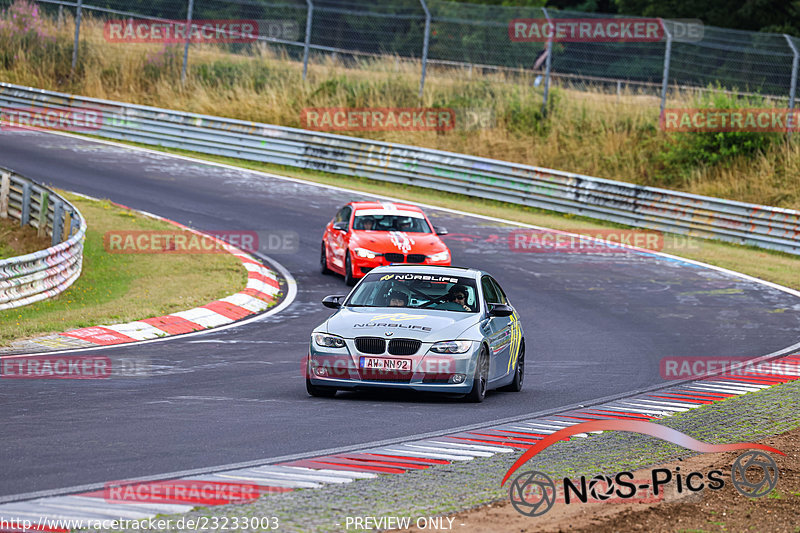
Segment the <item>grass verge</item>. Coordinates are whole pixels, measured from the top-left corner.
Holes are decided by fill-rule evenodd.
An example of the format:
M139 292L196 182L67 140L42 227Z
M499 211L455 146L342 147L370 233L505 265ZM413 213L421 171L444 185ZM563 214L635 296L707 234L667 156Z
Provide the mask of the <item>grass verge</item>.
M372 179L334 174L198 153L184 150L152 146L128 142L127 144L265 172L270 172L318 183L346 188L488 216L497 217L528 224L592 235L594 230L627 227L618 224L602 222L591 218L559 213L487 199L478 198L414 186L377 181ZM765 250L760 248L664 233L663 252L725 268L800 290L800 257L785 253Z
M88 227L85 243L82 275L69 289L57 297L20 308L0 311L0 345L5 345L14 340L42 334L95 325L126 322L188 309L229 295L242 289L246 283L246 273L237 259L229 254L114 254L106 252L103 242L104 232L114 230L177 230L174 226L116 206L107 201L90 200L66 193L61 193L86 216Z

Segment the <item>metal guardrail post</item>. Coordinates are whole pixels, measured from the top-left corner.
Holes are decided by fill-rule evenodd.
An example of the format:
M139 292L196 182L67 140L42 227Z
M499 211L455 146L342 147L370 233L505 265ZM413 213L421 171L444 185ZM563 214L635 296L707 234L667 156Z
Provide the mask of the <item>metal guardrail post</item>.
M660 121L664 113L665 108L667 91L669 78L669 73L671 56L672 36L664 20L659 19L667 37L662 78L662 82L661 97L659 119Z
M307 74L309 55L311 34L313 15L313 8L314 8L312 0L306 0L307 6L307 15L304 44L303 65L303 73L302 75L304 82L307 78Z
M8 218L8 210L10 190L10 173L4 172L0 175L0 218Z
M31 190L31 183L26 181L23 186L23 196L22 200L20 222L20 226L23 227L27 225L30 219Z
M546 116L547 110L547 104L549 95L550 79L552 56L553 42L552 37L554 29L553 31L551 27L551 32L546 45L546 61L544 87L542 110L542 114ZM552 23L546 8L542 7L542 11L552 28Z
M421 5L425 13L425 25L423 47L422 55L421 76L419 93L420 100L423 96L427 65L429 45L430 33L431 15L427 5L426 0L420 0Z
M189 0L187 12L186 27L186 39L184 48L183 61L181 75L181 84L184 85L186 79L189 49L192 31L191 30L194 0Z
M75 29L73 49L71 68L72 72L74 72L76 68L77 64L79 41L80 37L80 29L82 14L82 0L77 0L76 12L75 25Z
M56 200L54 203L54 213L52 235L51 245L54 246L60 242L63 230L63 225L64 205L62 201Z
M798 68L798 62L800 58L797 48L792 41L790 36L784 33L784 38L786 39L787 43L791 49L793 54L792 71L790 87L789 108L794 109L797 82ZM793 123L793 128L789 128L787 134L790 139L794 129L800 127L800 125Z

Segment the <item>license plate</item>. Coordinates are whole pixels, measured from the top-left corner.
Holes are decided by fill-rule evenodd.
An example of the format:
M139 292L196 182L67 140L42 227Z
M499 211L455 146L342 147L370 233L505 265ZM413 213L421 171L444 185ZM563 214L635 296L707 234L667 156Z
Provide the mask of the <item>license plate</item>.
M411 370L411 359L393 359L387 358L363 357L360 357L360 368L364 369L385 370L396 370L410 372Z

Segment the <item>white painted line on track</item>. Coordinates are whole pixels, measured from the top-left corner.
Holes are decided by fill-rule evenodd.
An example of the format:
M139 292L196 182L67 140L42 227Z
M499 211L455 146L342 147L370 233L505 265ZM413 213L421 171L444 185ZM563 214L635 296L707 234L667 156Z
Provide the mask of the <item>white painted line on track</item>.
M495 453L514 453L512 450L504 446L495 446L479 444L472 444L438 441L432 440L430 441L414 441L413 444L422 443L428 443L446 448L452 448L455 450L462 448L469 450L485 451Z
M454 449L450 448L428 445L423 445L412 443L404 445L404 448L414 450L419 449L419 450L444 453L455 453ZM491 457L495 455L494 453L476 450L469 450L469 455L476 457Z

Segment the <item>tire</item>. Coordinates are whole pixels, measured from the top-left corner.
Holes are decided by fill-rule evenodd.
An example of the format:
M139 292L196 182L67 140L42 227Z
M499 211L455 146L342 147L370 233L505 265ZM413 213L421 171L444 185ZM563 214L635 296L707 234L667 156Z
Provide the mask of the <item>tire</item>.
M324 240L321 245L320 268L321 273L325 275L330 274L332 271L328 268L326 252L326 248Z
M345 275L344 279L347 286L354 286L356 282L352 272L352 268L349 250L346 255L345 266Z
M320 386L313 385L310 379L306 377L306 389L309 395L313 397L333 398L336 394L337 390L336 388Z
M485 397L488 384L489 362L488 352L485 347L483 347L476 365L475 375L473 379L473 386L471 391L464 398L467 402L476 403L482 403Z
M525 353L525 347L524 342L521 344L518 357L513 381L508 385L501 388L500 390L510 392L520 392L522 388L524 379Z

